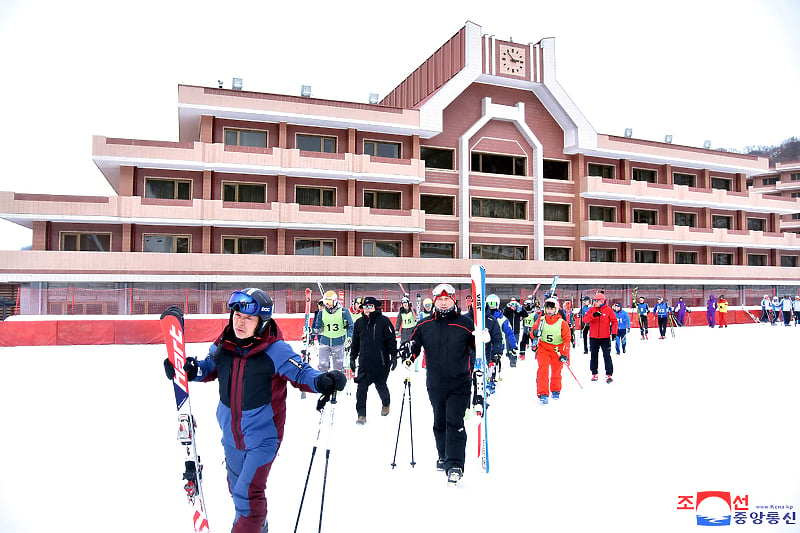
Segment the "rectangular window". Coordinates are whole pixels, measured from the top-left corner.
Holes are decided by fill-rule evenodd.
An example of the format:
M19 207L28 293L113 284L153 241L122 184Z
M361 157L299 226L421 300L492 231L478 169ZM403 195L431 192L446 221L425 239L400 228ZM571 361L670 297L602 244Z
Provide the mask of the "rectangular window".
M189 253L190 249L190 236L186 235L167 235L145 234L143 237L143 251L154 253Z
M800 192L792 192L794 193L790 193L790 197L793 198L800 198Z
M674 212L674 226L680 226L697 227L697 215L693 213Z
M732 190L732 181L724 178L712 177L711 180L711 188L716 189L730 191Z
M425 163L426 168L431 169L431 168L449 170L454 170L454 150L450 149L444 149L428 147L420 147L420 157Z
M597 176L608 179L613 179L615 175L615 167L610 165L605 165L593 163L588 163L588 176Z
M380 141L368 141L364 140L364 154L372 156L397 159L401 158L401 147L400 143Z
M719 215L713 215L711 220L712 224L712 228L729 229L733 229L733 217L729 216Z
M548 221L570 222L570 205L566 204L544 203L544 220Z
M656 250L634 250L634 263L659 263L659 252Z
M748 254L747 256L748 266L768 266L768 259L767 255L763 254Z
M249 183L223 182L222 186L223 190L223 201L230 202L266 203L266 184Z
M766 231L766 220L758 218L747 218L747 229L750 231L759 231L763 232Z
M602 206L589 206L589 219L593 221L612 222L616 222L616 208L612 207Z
M362 243L362 255L366 257L401 257L401 241L388 241L364 240Z
M455 198L452 196L430 195L420 195L420 208L426 212L426 214L443 215L454 215L455 213L454 208Z
M764 186L768 186L775 185L779 182L779 177L774 177L770 178L763 178L762 182Z
M383 209L390 209L397 210L401 209L401 196L400 192L390 191L370 191L364 190L364 207Z
M440 243L420 242L420 258L430 258L453 259L455 258L455 244L451 243Z
M324 153L337 153L337 138L335 137L300 134L296 134L296 148L303 151L319 152Z
M565 180L569 180L569 163L565 161L549 160L545 159L543 162L543 179Z
M600 249L590 248L590 262L616 262L616 249Z
M336 241L333 239L318 240L310 239L295 239L295 255L329 256L336 256Z
M110 245L111 237L111 233L91 233L61 232L60 237L61 244L60 251L94 251L107 252L111 251Z
M156 199L166 199L191 200L191 180L185 180L145 178L145 198Z
M633 168L632 171L632 181L642 181L650 183L656 183L657 179L657 171L649 169Z
M674 254L674 264L697 264L698 253L696 252L676 251Z
M525 260L527 257L527 246L499 245L487 245L473 244L471 247L471 253L472 259L488 259L511 260Z
M527 167L526 162L526 158L496 154L472 152L471 157L471 171L476 172L525 176Z
M571 249L563 247L544 247L544 261L570 261L570 255Z
M657 225L658 217L658 212L655 210L633 209L633 222L651 225Z
M674 185L679 185L691 187L695 187L696 181L696 175L675 172L673 174L673 181Z
M267 148L267 131L224 128L224 133L225 145L241 146L246 147L254 147Z
M798 260L798 256L781 256L781 267L797 267L800 263Z
M222 237L222 254L256 254L261 255L265 254L266 246L266 239L257 237Z
M800 213L795 213L791 215L791 220L800 220Z
M473 217L503 218L524 220L527 219L527 202L521 201L481 198L472 198L471 204L472 208L471 212Z
M734 265L734 255L730 253L712 253L712 265Z
M317 206L336 207L336 189L332 188L324 188L302 187L297 186L295 190L295 200L297 204L304 205Z
M800 173L791 173L790 176L791 181L800 181Z

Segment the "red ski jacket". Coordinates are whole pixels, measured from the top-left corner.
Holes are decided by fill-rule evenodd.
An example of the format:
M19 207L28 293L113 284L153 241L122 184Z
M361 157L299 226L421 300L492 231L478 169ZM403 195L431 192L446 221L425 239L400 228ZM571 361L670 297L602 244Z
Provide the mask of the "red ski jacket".
M606 339L610 338L612 334L617 334L618 326L618 322L615 314L605 303L600 307L590 307L583 317L583 323L589 325L589 338ZM595 311L600 311L602 316L596 317L594 316Z

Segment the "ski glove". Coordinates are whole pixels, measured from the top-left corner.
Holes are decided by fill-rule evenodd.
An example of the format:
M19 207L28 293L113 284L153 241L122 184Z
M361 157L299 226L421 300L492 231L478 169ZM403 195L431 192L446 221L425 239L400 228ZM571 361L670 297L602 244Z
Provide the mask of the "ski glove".
M391 363L391 369L392 371L396 369L398 363L398 359L397 357L393 357Z
M183 368L186 373L187 381L192 381L197 377L199 370L197 359L192 357L187 357ZM167 357L164 361L165 374L169 380L173 380L175 376L175 370L173 364Z
M612 341L615 341L617 337L617 334L612 334Z
M568 364L569 363L568 358L566 355L560 355L559 360L561 362L564 364Z
M602 316L602 312L598 311L594 311L593 314L594 317L600 317Z
M330 395L336 392L344 389L347 382L347 379L341 371L335 370L322 374L315 379L315 386L318 392L325 395Z

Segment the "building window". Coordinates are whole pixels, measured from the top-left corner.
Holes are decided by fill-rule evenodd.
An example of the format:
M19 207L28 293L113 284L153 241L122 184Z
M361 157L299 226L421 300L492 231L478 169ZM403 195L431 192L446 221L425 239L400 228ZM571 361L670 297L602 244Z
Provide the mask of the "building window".
M679 185L691 187L695 187L696 181L696 175L675 172L673 174L673 181L674 185Z
M388 209L397 210L401 209L401 196L400 192L388 191L371 191L365 190L363 195L364 199L364 207L383 209Z
M641 181L651 183L656 183L657 179L657 171L649 169L633 168L632 171L632 181Z
M674 226L680 226L697 227L697 215L693 213L674 212Z
M544 203L544 220L547 221L570 222L570 205L566 204Z
M723 178L711 177L711 188L716 189L730 191L732 190L732 181L728 179Z
M499 245L489 245L473 244L471 247L471 255L472 259L488 259L511 260L525 260L527 257L527 246Z
M295 202L301 205L335 207L336 205L336 189L332 188L324 188L302 187L297 186L295 190Z
M236 182L226 183L223 182L222 186L223 192L223 201L230 202L266 203L266 184L244 183L234 183Z
M791 219L794 220L800 220L800 213L795 213L791 215Z
M401 257L401 241L390 241L364 240L362 243L362 255L366 257Z
M590 262L616 262L616 249L604 249L590 248Z
M191 200L191 180L185 180L163 179L145 178L145 198L156 199L166 199Z
M189 253L191 240L189 235L168 235L146 234L143 237L143 251L155 253Z
M763 178L762 182L764 186L768 186L775 185L779 182L779 177L774 177L770 178Z
M569 163L565 161L549 160L545 159L543 162L543 179L565 180L563 181L569 180Z
M337 137L322 136L301 134L296 134L296 148L303 151L319 152L324 153L337 153Z
M698 257L698 253L696 252L676 251L674 254L674 264L697 264Z
M605 165L593 163L588 163L587 174L589 176L598 176L607 179L613 179L615 174L615 167L611 165Z
M111 233L86 233L62 232L60 235L60 251L94 251L107 252L111 251L110 245L111 241Z
M472 217L504 218L511 219L518 219L522 220L527 219L527 202L521 201L481 198L472 198Z
M380 141L368 141L364 140L364 154L367 155L379 157L399 159L401 156L401 147L400 143Z
M633 209L633 222L638 223L652 225L657 225L658 215L657 211L655 210Z
M495 154L472 152L471 157L471 171L476 172L500 174L526 176L526 158Z
M262 237L222 237L222 254L254 254L261 255L265 254L266 246L266 239Z
M727 229L733 229L733 217L729 216L717 215L712 215L711 221L712 223L712 228Z
M455 259L455 243L443 243L421 242L420 245L420 258L426 258Z
M747 218L747 229L750 231L759 231L763 232L766 231L766 220L758 218Z
M634 250L634 263L659 263L659 252L656 250Z
M266 148L267 146L267 132L265 131L238 129L231 129L225 128L224 133L225 145Z
M730 253L712 253L712 265L734 265L734 255Z
M336 256L336 243L335 239L328 239L324 240L318 239L295 239L295 255L328 256Z
M616 222L616 208L612 207L602 206L589 206L589 219L593 221L612 222Z
M790 193L790 197L793 198L800 198L800 192L792 192L794 193Z
M571 249L564 247L544 247L544 261L570 261Z
M454 155L455 151L451 149L444 149L428 147L420 147L420 158L425 161L426 168L431 169L431 168L449 170L454 170Z
M791 181L800 181L800 173L791 173L790 176Z
M431 195L420 195L420 208L426 212L426 214L441 215L454 215L455 213L454 207L455 203L455 197L451 196Z
M796 267L800 264L798 260L798 256L781 256L781 267Z
M768 258L766 254L748 254L747 256L748 266L768 266Z

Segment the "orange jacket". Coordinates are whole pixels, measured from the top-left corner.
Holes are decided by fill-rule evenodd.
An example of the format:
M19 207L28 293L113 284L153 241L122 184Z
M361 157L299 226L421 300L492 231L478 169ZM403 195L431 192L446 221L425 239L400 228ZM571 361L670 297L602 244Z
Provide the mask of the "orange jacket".
M618 326L618 321L615 314L606 304L599 307L591 306L583 318L584 324L588 324L590 328L589 333L589 338L606 339L610 338L612 334L617 334ZM601 316L595 318L594 313L600 310Z
M552 316L543 315L547 324L552 325L556 323L558 319L562 319L561 328L562 343L558 345L548 343L544 337L539 340L537 351L555 354L557 348L559 354L569 357L571 342L571 334L568 322L557 314ZM538 331L541 317L535 321L532 327L532 331Z

